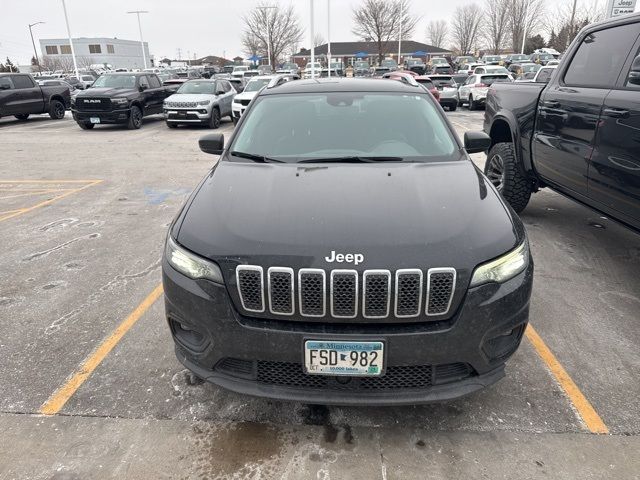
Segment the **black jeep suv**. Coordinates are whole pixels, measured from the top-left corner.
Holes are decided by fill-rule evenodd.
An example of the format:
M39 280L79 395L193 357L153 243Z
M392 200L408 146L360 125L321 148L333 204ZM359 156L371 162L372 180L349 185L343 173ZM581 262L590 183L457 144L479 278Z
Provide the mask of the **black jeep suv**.
M467 154L486 150L490 138L482 132L468 132L462 144L435 100L421 85L371 79L301 80L263 89L249 106L225 149L221 133L201 138L201 150L223 156L203 180L170 227L163 263L166 313L179 360L198 376L229 389L248 394L313 403L352 404L413 404L453 398L485 387L503 376L505 360L516 351L528 321L533 265L523 224L483 174L472 163Z

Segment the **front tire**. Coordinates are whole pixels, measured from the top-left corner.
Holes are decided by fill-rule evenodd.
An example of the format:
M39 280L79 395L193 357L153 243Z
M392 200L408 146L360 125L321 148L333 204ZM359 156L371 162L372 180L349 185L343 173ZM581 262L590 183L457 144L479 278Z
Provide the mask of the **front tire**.
M128 129L139 129L142 125L143 114L141 109L137 106L133 105L131 109L127 126Z
M532 192L530 182L526 176L522 173L516 157L514 144L505 142L496 144L492 147L488 155L484 170L486 175L502 196L512 207L515 211L519 213L524 210L528 203Z
M453 112L456 111L457 107L458 106L454 104L449 106L449 111Z
M170 128L177 128L178 125L176 123L170 122L166 122L167 127Z
M209 121L209 128L214 129L220 128L219 127L221 122L220 111L216 108L212 109L212 114Z
M64 118L65 114L65 105L61 101L57 100L52 100L50 105L49 114L51 119L59 120Z
M23 121L28 119L29 115L30 114L17 114L15 115L14 115L16 119Z
M471 111L476 110L476 105L473 99L473 96L471 95L469 96L468 105L468 109Z

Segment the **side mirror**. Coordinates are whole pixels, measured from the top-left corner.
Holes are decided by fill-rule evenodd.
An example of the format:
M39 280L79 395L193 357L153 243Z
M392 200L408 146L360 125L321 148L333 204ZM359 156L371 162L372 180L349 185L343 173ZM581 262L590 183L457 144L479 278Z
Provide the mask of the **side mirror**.
M224 149L224 135L220 133L213 133L202 136L199 140L199 148L205 153L218 155L222 153Z
M4 84L0 85L0 90L7 90L11 88L9 84Z
M635 85L640 85L640 55L634 59L629 74L627 83Z
M225 93L226 92L222 89L218 89L215 94L217 95L221 95Z
M148 87L147 85L140 85L139 87L139 91L142 92L149 88Z
M464 147L468 154L476 153L480 153L488 150L491 146L491 137L485 133L480 131L469 131L464 133Z

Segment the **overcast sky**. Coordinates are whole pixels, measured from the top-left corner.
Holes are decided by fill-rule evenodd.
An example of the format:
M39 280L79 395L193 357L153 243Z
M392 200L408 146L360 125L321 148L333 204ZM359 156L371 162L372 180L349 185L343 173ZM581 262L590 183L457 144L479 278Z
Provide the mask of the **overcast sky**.
M137 40L139 36L135 15L126 15L128 10L149 10L142 18L143 35L149 44L150 53L158 58L177 58L179 47L185 59L188 52L199 57L211 54L221 56L226 52L227 59L243 54L240 37L243 26L241 16L259 3L255 0L66 0L72 35L76 37L114 37ZM0 0L2 15L2 24L0 28L0 61L9 56L14 63L28 64L33 52L27 24L39 21L47 23L33 27L36 46L39 38L54 38L67 37L61 0ZM414 40L425 42L425 29L429 20L450 19L456 7L468 3L474 3L474 0L411 0L411 13L422 17L414 35ZM331 41L347 41L356 40L351 32L353 6L360 4L362 0L331 0ZM271 0L271 4L294 5L306 32L302 46L309 46L309 0ZM327 38L327 0L314 0L316 32ZM547 0L551 6L558 0ZM605 4L607 0L595 0Z

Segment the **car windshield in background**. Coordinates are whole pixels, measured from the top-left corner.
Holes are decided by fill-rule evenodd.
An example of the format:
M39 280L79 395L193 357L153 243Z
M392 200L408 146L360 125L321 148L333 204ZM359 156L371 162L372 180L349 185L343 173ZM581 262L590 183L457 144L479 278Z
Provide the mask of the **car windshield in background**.
M361 61L363 62L356 62L355 64L355 68L364 69L369 68L369 64L367 62Z
M188 81L179 88L176 93L181 94L202 94L215 95L215 83L211 81Z
M416 81L427 89L432 89L436 87L436 86L432 80L428 79L419 79L420 78L416 79Z
M262 88L267 85L270 81L270 79L254 79L256 80L251 80L246 86L244 90L246 92L252 92L260 90Z
M381 66L388 67L396 67L397 65L396 61L394 60L384 60L383 62L382 60Z
M97 78L91 87L98 88L135 88L136 79L135 75L103 75Z
M540 69L540 65L538 64L530 64L528 65L522 65L521 67L521 71L522 73L535 72Z
M513 55L511 59L512 61L517 62L530 59L529 58L529 56L525 55Z
M336 92L261 96L256 98L256 102L247 116L230 148L231 152L238 152L290 163L347 159L371 161L388 159L420 162L429 161L448 161L460 159L459 148L432 100L427 94L372 93L354 92Z
M489 56L485 57L485 59L486 62L495 61L499 61L501 60L500 56Z
M506 75L482 75L481 78L482 83L488 86L492 85L494 83L499 83L510 82L510 78Z

